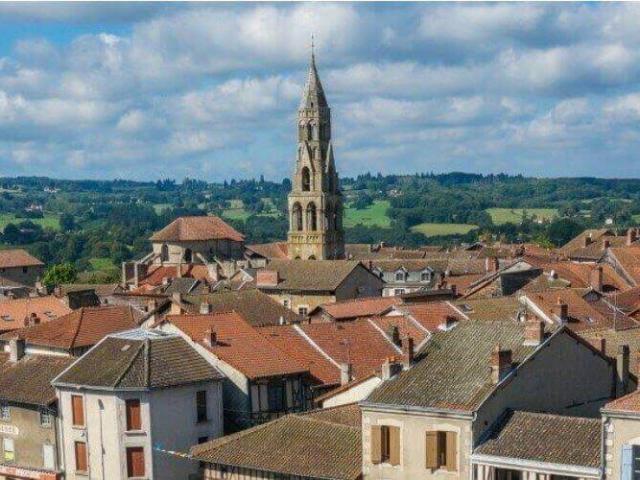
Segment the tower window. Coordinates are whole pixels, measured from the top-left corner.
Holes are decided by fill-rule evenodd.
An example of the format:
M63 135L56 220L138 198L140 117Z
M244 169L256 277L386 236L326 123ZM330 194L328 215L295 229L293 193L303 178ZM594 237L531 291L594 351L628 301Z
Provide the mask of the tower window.
M307 222L309 230L314 231L318 230L317 229L317 216L316 207L315 205L312 201L307 207Z
M292 211L292 230L298 231L302 231L303 227L302 208L300 204L296 202L293 206Z
M310 191L311 187L311 179L310 172L308 167L303 167L302 172L302 191Z

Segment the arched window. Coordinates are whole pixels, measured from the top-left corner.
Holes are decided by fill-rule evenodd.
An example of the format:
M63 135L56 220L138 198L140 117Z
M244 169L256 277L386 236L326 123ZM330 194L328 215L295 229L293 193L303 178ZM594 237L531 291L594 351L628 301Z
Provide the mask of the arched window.
M316 208L315 204L312 202L308 204L306 212L308 230L315 231L317 230L317 221Z
M312 128L311 124L307 124L306 127L306 138L307 140L311 140L312 138Z
M161 261L163 262L167 262L169 259L169 255L168 246L165 244L163 244L161 248Z
M187 263L191 263L192 261L193 254L191 249L187 248L184 252L184 261Z
M314 255L310 255L312 256L309 256L308 260L316 260L316 257Z
M302 208L300 204L296 202L293 206L292 211L292 219L291 221L292 229L296 231L302 231L303 225Z
M301 175L302 179L302 191L310 191L311 189L311 177L310 173L309 168L305 166L302 169Z

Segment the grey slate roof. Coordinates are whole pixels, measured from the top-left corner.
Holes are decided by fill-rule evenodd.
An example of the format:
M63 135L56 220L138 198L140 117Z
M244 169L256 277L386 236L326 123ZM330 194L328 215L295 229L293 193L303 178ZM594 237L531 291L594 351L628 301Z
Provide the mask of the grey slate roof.
M514 364L519 363L535 349L524 345L524 325L510 322L462 322L451 331L434 333L431 341L418 356L418 362L414 367L383 383L367 399L367 403L473 411L495 387L490 379L490 355L498 343L503 348L512 350Z
M303 95L299 109L314 109L319 107L324 108L328 108L328 104L324 92L322 85L320 81L315 62L315 55L312 54L307 80L304 88Z
M191 346L180 336L135 330L107 337L79 359L69 368L54 380L54 386L70 385L104 389L131 389L138 390L164 388L205 381L222 379L222 375L212 366Z
M600 418L586 418L517 411L507 411L483 442L473 452L479 454L512 458L522 460L596 468L600 466L601 422Z

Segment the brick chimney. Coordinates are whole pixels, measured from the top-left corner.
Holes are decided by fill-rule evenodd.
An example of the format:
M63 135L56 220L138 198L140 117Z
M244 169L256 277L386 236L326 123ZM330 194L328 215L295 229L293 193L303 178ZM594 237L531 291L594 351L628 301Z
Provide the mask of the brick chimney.
M212 305L210 303L206 302L201 302L200 305L199 310L200 314L211 314L213 309Z
M590 285L592 289L602 293L603 283L603 269L602 265L597 265L590 273Z
M618 352L616 358L616 397L622 396L629 392L629 375L630 351L629 346L626 344L618 346Z
M543 343L545 337L544 330L545 326L544 322L539 320L533 319L527 319L525 325L525 336L524 345L531 346L537 346Z
M498 343L491 354L490 362L491 376L491 380L493 384L497 384L504 379L505 376L511 371L512 365L512 351L508 349L502 349Z
M631 246L637 239L637 234L635 229L633 228L629 228L627 232L627 238L626 242L627 246Z
M499 270L499 261L497 257L487 257L485 260L485 269L487 273L491 272L495 272Z
M216 346L217 344L217 333L213 330L208 328L205 332L205 337L204 335L203 341L207 346L212 347Z
M341 385L344 385L348 383L352 380L352 364L350 363L341 363L340 366L340 377Z
M414 342L413 338L409 337L405 337L401 342L402 346L402 360L403 366L405 370L410 368L414 360Z
M569 316L568 309L568 303L564 302L559 296L557 300L558 314L559 318L564 322L568 321Z
M25 340L19 337L15 337L9 341L9 358L10 362L15 363L19 361L24 356L25 352Z
M602 250L605 251L610 247L610 240L605 238L602 243Z
M604 338L600 338L597 347L598 349L602 355L606 355L606 345L607 347L606 339Z
M276 287L279 282L279 276L277 271L271 270L262 269L257 271L256 278L256 283L258 287Z

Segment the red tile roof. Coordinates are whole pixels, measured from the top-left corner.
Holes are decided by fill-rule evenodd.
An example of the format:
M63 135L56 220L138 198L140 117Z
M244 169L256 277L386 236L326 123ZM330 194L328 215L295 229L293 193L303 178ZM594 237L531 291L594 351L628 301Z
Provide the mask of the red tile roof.
M416 322L407 316L403 315L394 315L390 316L375 316L367 319L381 329L388 337L392 338L392 332L394 328L398 329L399 338L411 337L414 341L414 345L417 346L426 339L429 333Z
M22 249L12 249L10 250L0 250L0 268L13 268L27 266L40 266L45 264L27 252Z
M631 393L607 403L603 409L605 411L617 412L634 413L640 414L640 390L637 390Z
M295 359L299 363L309 369L312 376L320 383L326 385L335 385L340 384L340 368L326 357L297 331L297 328L291 325L278 326L264 327L258 329L268 340L281 350L286 351L288 355Z
M241 242L244 240L244 236L217 216L188 216L178 218L159 231L153 234L150 238L151 242L174 241L204 241L218 239L226 239Z
M286 242L274 242L272 243L258 244L248 245L247 248L248 250L252 251L261 256L268 259L288 259L288 246Z
M71 312L71 309L67 306L59 299L53 296L46 296L42 297L24 298L10 300L0 301L0 332L13 330L27 326L26 320L31 319L35 324L35 318L39 322L46 322Z
M165 278L178 278L178 273L177 266L159 266L153 266L148 272L146 277L140 281L141 285L157 286L162 285ZM209 280L209 273L207 268L205 265L193 264L186 264L181 266L181 278L191 278L204 281Z
M35 345L70 350L75 348L90 347L96 344L103 338L112 333L137 328L136 315L131 307L123 306L105 306L107 307L81 308L49 322L24 328L3 334L0 339L7 341L17 335L24 339L28 345Z
M454 307L447 302L428 302L426 303L419 303L399 306L398 309L409 314L424 328L431 332L437 330L441 325L445 324L448 318L458 321L465 320Z
M336 362L340 364L345 363L351 363L353 375L357 378L361 378L375 372L379 371L385 360L399 355L398 350L370 323L365 319L360 319L349 322L307 324L300 327L308 337Z
M393 306L402 303L402 298L393 296L391 297L375 297L354 299L321 305L317 308L321 309L332 317L337 320L344 320L373 315L380 315L386 312Z
M304 372L308 369L286 353L276 347L238 314L234 312L223 312L214 314L168 315L166 320L186 334L194 341L199 343L223 361L242 373L251 379ZM204 341L207 331L216 332L217 340L216 346L208 346Z
M630 246L628 247L610 248L610 251L617 261L618 266L622 268L636 285L640 285L640 246Z

